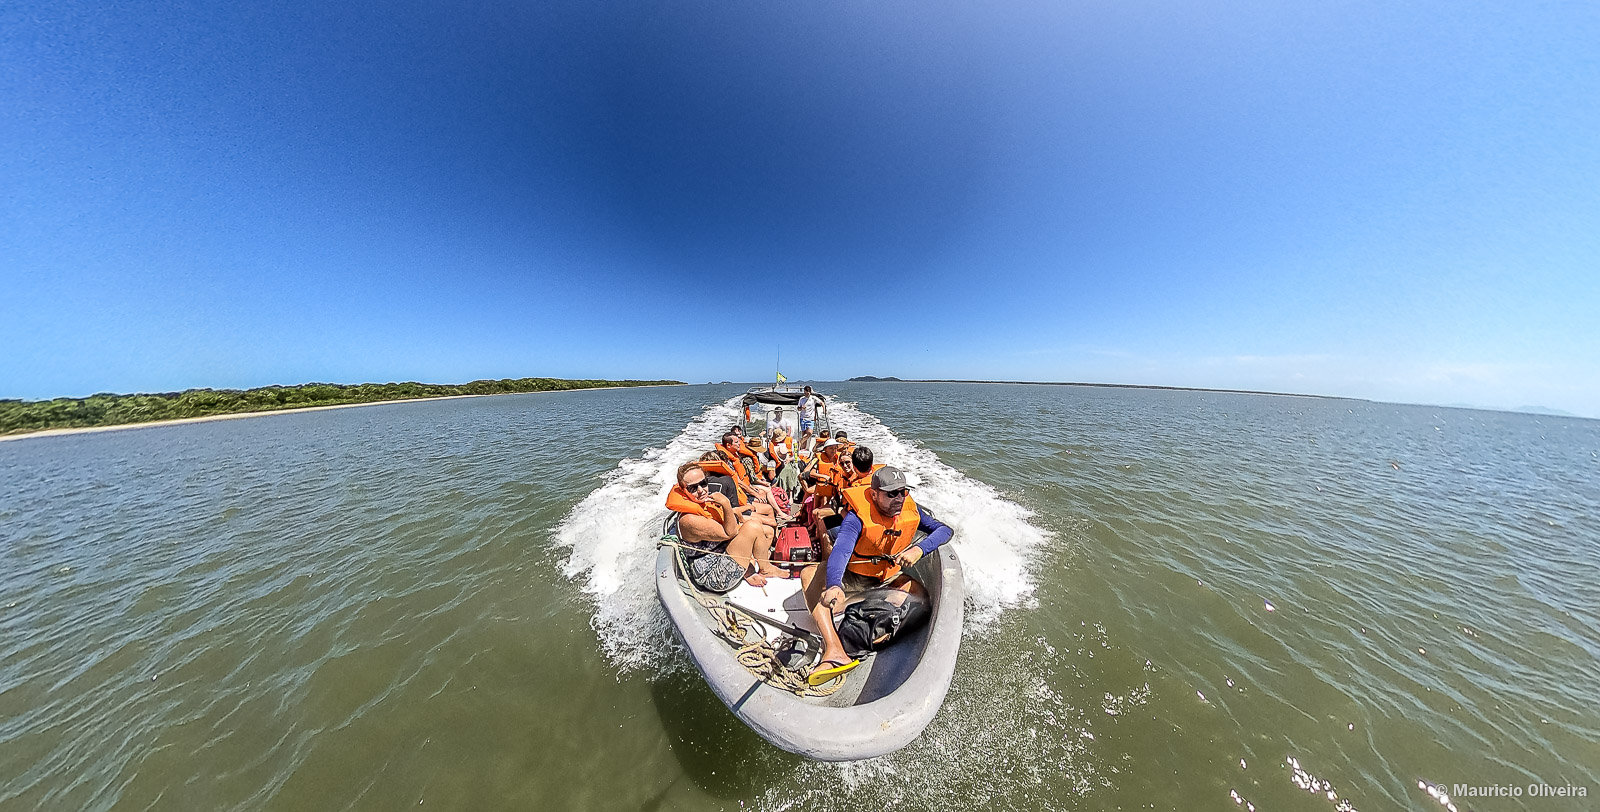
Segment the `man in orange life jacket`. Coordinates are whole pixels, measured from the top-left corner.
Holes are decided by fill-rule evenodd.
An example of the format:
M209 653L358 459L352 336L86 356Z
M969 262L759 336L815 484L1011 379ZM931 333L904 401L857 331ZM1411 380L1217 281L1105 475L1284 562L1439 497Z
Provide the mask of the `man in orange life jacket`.
M677 473L677 483L668 494L665 507L679 514L678 534L685 547L690 578L703 589L720 592L732 590L742 578L755 586L765 586L767 576L782 576L782 572L770 563L771 547L775 534L774 526L749 515L742 521L726 495L712 491L705 472L697 462L681 465Z
M746 443L742 427L736 424L729 429L724 436L725 444L729 451L733 452L739 460L748 459L751 463L750 469L760 474L761 464L759 455L749 447ZM733 436L733 441L729 443L725 441L729 435ZM770 482L757 482L763 485L770 485Z
M849 489L843 494L849 511L839 529L825 569L820 566L808 568L802 575L807 603L825 641L820 662L809 677L815 685L856 665L845 651L834 623L834 613L854 601L851 597L883 586L905 595L887 597L891 603L901 606L908 596L926 596L922 586L901 571L952 538L953 530L912 501L904 472L885 465L872 474L870 485ZM928 534L920 543L913 543L919 530Z
M723 435L721 443L714 446L714 455L724 463L742 491L757 503L771 504L770 483L751 479L736 452L738 436L730 432Z
M708 477L713 477L713 492L721 492L728 497L740 522L754 518L775 528L778 526L777 515L770 488L753 486L746 478L743 466L728 461L717 451L703 453L697 462Z
M848 460L840 465L838 478L836 484L840 492L867 484L870 475L885 466L874 464L874 455L871 449L865 446L856 446L850 453Z

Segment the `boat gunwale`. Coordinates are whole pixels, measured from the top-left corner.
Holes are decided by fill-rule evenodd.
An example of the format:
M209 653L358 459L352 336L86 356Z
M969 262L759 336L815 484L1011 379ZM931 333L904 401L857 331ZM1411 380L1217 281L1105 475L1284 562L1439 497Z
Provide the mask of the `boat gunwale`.
M733 647L707 625L703 608L680 588L673 548L664 546L657 552L657 595L697 669L725 705L763 738L783 750L823 761L848 761L874 757L900 749L920 735L939 710L948 691L960 645L965 598L964 575L956 552L947 544L926 559L929 565L938 567L939 584L922 649L910 673L891 692L863 703L840 707L810 702L762 682L736 661Z

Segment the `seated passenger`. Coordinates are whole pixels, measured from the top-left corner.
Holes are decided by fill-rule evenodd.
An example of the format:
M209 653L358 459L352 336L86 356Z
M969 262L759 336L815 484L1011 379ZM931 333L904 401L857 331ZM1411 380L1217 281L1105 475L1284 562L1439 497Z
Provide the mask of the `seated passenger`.
M794 441L783 427L779 426L770 431L769 449L775 449L781 446L785 449L788 454L792 456L794 449Z
M742 427L736 424L725 433L724 438L731 434L734 439L731 444L727 444L730 450L740 458L755 460L757 455L750 449L746 443Z
M736 587L742 578L754 586L765 586L767 576L782 577L783 572L770 563L771 548L776 529L749 515L742 520L725 494L712 492L707 475L699 463L692 462L679 466L676 484L668 493L666 507L679 515L678 536L683 545L689 577L699 588L715 592L726 592Z
M837 515L830 500L824 497L822 490L826 481L813 471L801 474L802 497L799 501L800 510L795 523L807 528L809 533L820 549L822 557L825 560L831 551L832 543L827 526L827 520Z
M838 455L840 444L830 439L823 444L801 472L802 480L809 475L817 479L816 494L819 507L835 508L837 495L836 481L839 471L840 463Z
M792 501L800 494L800 466L793 456L791 448L774 442L770 451L775 471L772 480L774 489L780 491Z
M874 465L874 455L871 449L865 446L856 446L850 453L849 464L841 464L837 486L841 494L848 489L865 485L872 473L884 467L882 464Z
M814 686L842 674L859 663L847 654L834 624L834 613L853 602L853 596L884 586L892 591L887 599L893 606L902 606L910 596L927 597L921 585L901 571L952 538L952 529L915 504L908 494L909 487L903 472L894 467L882 467L872 475L870 485L849 490L844 494L848 510L825 566L808 567L802 574L807 603L825 642L820 661L808 679ZM919 529L928 534L920 543L912 544Z
M715 446L715 450L702 455L699 461L713 463L707 470L713 474L726 474L732 479L743 498L738 500L740 504L753 503L758 508L767 508L763 512L770 519L772 514L770 508L772 502L770 486L758 485L752 481L743 465L728 449L727 442L733 435L724 435L724 443Z
M749 447L756 455L755 463L758 475L751 479L757 481L771 482L771 462L770 457L767 453L768 449L761 437L755 437L748 440Z

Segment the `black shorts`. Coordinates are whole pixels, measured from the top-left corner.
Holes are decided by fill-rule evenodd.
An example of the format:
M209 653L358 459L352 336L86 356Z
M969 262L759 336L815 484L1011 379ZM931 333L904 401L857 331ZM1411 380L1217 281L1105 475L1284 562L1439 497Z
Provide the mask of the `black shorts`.
M844 592L848 595L859 593L885 586L889 581L847 570L844 575L840 585Z

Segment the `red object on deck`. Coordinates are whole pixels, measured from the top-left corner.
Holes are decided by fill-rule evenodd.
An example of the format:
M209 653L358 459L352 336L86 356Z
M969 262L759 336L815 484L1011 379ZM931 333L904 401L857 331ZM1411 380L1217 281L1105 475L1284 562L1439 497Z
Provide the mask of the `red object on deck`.
M774 561L803 562L813 562L817 560L817 555L808 529L800 526L790 526L780 529L774 543L772 557Z

